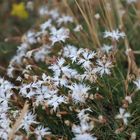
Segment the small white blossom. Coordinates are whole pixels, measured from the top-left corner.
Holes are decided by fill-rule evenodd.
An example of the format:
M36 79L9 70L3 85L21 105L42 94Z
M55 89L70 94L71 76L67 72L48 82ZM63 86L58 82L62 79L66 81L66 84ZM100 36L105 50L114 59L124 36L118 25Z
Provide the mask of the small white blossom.
M58 77L60 76L63 66L64 68L63 64L65 63L65 59L61 58L59 59L58 59L56 63L51 65L50 67L49 65L49 69L53 70L55 76Z
M34 37L36 37L36 33L32 31L28 31L25 35L26 35L26 39L29 44L33 44L37 42L36 38Z
M6 113L7 112L9 108L8 103L0 103L0 113Z
M20 135L15 135L14 140L23 140L24 138L24 136Z
M114 47L111 45L105 45L105 43L101 49L102 52L103 50L103 52L108 54L112 49Z
M119 113L116 117L116 119L122 119L125 125L129 124L128 123L127 117L128 119L130 117L130 113L125 112L125 109L121 108L119 109L120 115Z
M131 96L126 96L125 98L126 102L127 100L130 105L132 103L132 99Z
M77 134L76 133L75 138L71 139L74 140L97 140L97 138L88 133L84 133L82 134Z
M52 24L52 20L50 18L49 20L40 25L41 30L44 31L48 28L50 28L52 26L51 22Z
M128 4L129 4L133 3L138 1L136 0L126 0Z
M96 13L94 16L97 20L101 18L99 17L101 17L99 13Z
M4 93L5 91L7 95L13 86L9 81L5 80L4 79L0 77L0 89L4 91Z
M98 65L96 69L95 67L95 71L101 75L102 76L104 75L102 74L107 74L107 75L111 74L110 69L111 68L113 67L111 62L109 61L108 61L104 63L103 61L99 60L97 60L97 65Z
M73 125L72 130L75 134L82 134L90 131L94 128L93 123L91 124L85 121L83 123L83 121L79 124L81 125Z
M0 128L0 138L3 140L8 140L8 135L10 131L10 128L4 128L6 129Z
M85 122L81 122L80 125L73 125L72 130L73 134L74 132L75 138L74 136L73 140L97 140L97 138L93 136L89 133L86 133L92 130L93 128L93 124L92 124Z
M104 34L104 38L110 38L117 41L121 38L124 38L125 37L125 33L123 32L119 32L119 30L112 30L114 31L109 32L111 31L105 31Z
M50 47L51 46L45 45L43 45L40 50L39 50L34 53L34 57L35 61L39 62L40 61L44 62L46 57L46 55L50 53L50 49L49 51Z
M86 99L87 99L89 94L88 93L87 91L90 90L90 87L87 86L83 84L75 84L77 83L74 84L70 86L67 87L70 89L71 89L72 95L71 93L72 99L76 102L78 102L85 103Z
M89 121L89 114L84 113L87 111L90 111L91 113L91 109L89 108L84 109L80 110L79 114L78 112L78 117L82 123L83 121L86 122L84 121Z
M62 71L65 76L69 78L72 78L76 76L77 75L77 71L73 69L69 68L69 66L64 66L66 67L62 67Z
M11 122L8 117L8 115L4 112L2 112L0 118L0 127L2 127L4 129L9 128Z
M52 98L48 100L47 104L52 107L53 107L53 110L56 111L56 110L59 106L60 104L65 103L66 103L65 99L66 100L64 96L60 96L54 95L53 96Z
M136 140L137 136L136 132L133 132L132 131L130 140Z
M10 98L12 94L12 93L7 94L2 92L2 90L0 90L1 94L0 95L0 103L7 105Z
M62 23L66 24L70 22L71 24L73 21L73 17L65 15L61 15L63 16L61 17L57 20L58 25L61 25Z
M26 8L29 10L33 11L34 9L34 3L32 1L28 1L26 5Z
M31 113L32 112L27 112L22 121L21 126L20 124L19 128L22 128L26 130L26 132L29 132L30 128L29 130L31 124L37 124L36 120L35 122L36 117L37 116Z
M57 92L57 90L50 90L47 86L43 86L43 84L35 95L34 93L35 99L34 105L38 106L39 104L43 105L46 101L51 99Z
M82 64L82 67L86 68L84 69L89 69L92 63L90 60L94 58L96 54L93 50L93 52L91 52L85 49L83 53L82 51L82 56L84 57L80 58L79 57L78 64Z
M51 33L50 40L52 41L52 45L53 45L57 42L61 42L59 41L65 42L66 39L69 38L69 29L63 27L57 30L54 26L52 29L51 27L51 31L50 35Z
M53 79L54 85L59 86L64 86L68 85L68 81L66 77L64 76L61 77L63 78L60 78L57 76L56 75Z
M54 20L58 19L58 18L60 15L59 11L57 10L59 9L54 9L50 11L49 10L48 16L49 14L52 18Z
M75 32L79 32L79 31L83 30L83 29L82 25L77 25L74 29Z
M20 89L20 94L22 94L22 96L26 96L27 94L27 89L30 88L30 85L26 84L23 84Z
M86 69L87 70L83 73L85 74L80 74L79 77L81 77L83 81L84 80L89 80L91 82L95 82L97 79L96 70L92 68L90 68Z
M137 79L137 80L133 82L135 84L137 88L137 90L140 90L140 79Z
M73 63L74 62L75 62L79 56L78 50L75 46L71 45L66 45L68 46L64 47L63 52L63 56L71 59Z
M47 6L43 6L39 8L39 12L38 10L40 16L44 16L48 14L48 7Z
M45 128L42 126L38 126L34 131L34 132L37 136L37 140L42 140L42 139L45 135L52 134L49 132L49 128Z

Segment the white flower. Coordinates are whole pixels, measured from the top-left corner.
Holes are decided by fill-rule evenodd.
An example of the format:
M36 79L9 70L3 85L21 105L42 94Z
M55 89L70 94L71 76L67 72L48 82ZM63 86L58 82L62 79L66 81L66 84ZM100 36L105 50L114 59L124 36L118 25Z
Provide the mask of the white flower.
M116 117L116 119L122 119L125 125L127 125L128 121L127 118L130 117L130 113L128 113L126 112L125 114L125 109L121 108L119 109L120 115L119 113Z
M57 90L50 90L47 86L43 86L43 84L40 88L40 90L36 93L35 98L36 99L34 103L34 105L38 106L39 104L43 105L45 102L53 97L53 95L57 93Z
M86 114L85 111L90 111L91 113L91 109L89 108L84 109L80 110L79 114L78 112L78 119L79 117L80 121L84 121L84 122L89 120L89 114Z
M95 57L96 53L94 52L95 51L91 52L88 50L84 49L84 52L81 53L83 57L83 58L80 57L78 61L78 64L82 64L82 68L83 67L86 69L92 68L90 67L92 63L90 60L91 59L93 59Z
M26 34L26 39L29 44L33 44L37 42L36 37L35 39L35 35L36 33L32 31L28 31Z
M83 30L83 29L82 25L77 25L74 29L75 32L79 32L79 31Z
M140 90L140 79L137 79L137 80L133 82L135 84L137 88L137 90Z
M33 11L34 9L34 3L32 1L28 1L26 5L26 8L29 10Z
M8 103L0 103L0 113L3 113L4 111L4 113L8 111L9 107L8 108Z
M81 84L75 84L77 83L74 84L70 86L68 86L69 90L70 88L72 92L71 96L72 94L72 99L76 102L78 102L85 103L85 102L88 97L88 92L86 91L90 90L90 87L85 86L87 85Z
M25 57L27 51L30 47L31 46L27 43L26 42L22 43L19 47L18 45L18 49L16 54L12 59L10 62L9 66L8 67L7 74L9 77L13 77L13 75L14 67L12 67L16 64L21 64L22 62L23 57Z
M80 124L82 125L73 125L72 129L72 133L73 132L75 136L72 140L96 140L96 137L92 136L89 132L88 134L87 132L92 130L93 129L93 125L90 124L86 122L82 123Z
M113 39L114 40L118 41L120 38L124 38L125 37L125 33L123 32L119 32L119 30L112 30L114 31L109 32L111 31L105 31L104 34L104 38L108 38L108 37Z
M81 77L82 80L86 80L85 79L90 81L91 82L95 82L97 79L96 70L92 68L87 68L89 69L85 69L87 70L83 73L85 74L81 74L77 77Z
M130 140L136 140L137 136L136 132L133 132L132 131Z
M1 126L4 130L5 129L9 128L11 121L9 119L7 114L5 113L7 112L3 112L2 114L1 112L0 121L0 128Z
M56 20L60 15L58 9L54 9L50 11L49 12L48 14L53 18L51 19Z
M21 83L22 79L19 75L16 80L16 81L20 81Z
M109 61L105 62L105 63L100 60L97 60L97 65L98 65L96 69L95 67L95 71L98 72L102 77L103 74L107 74L107 75L111 74L110 69L111 68L113 67L111 62Z
M105 45L105 43L101 49L102 52L103 50L103 52L108 54L112 49L114 47L111 45Z
M63 50L63 56L69 58L70 58L74 57L77 53L77 48L75 46L71 45L66 45Z
M42 140L42 138L46 135L50 134L52 133L48 132L49 128L45 128L42 126L38 126L34 131L35 135L36 134L38 138L38 140Z
M14 140L23 140L24 138L24 136L20 135L15 135L14 138Z
M5 80L4 79L0 77L0 90L1 88L4 92L9 93L9 92L13 86L9 81Z
M57 30L54 26L52 29L51 27L51 34L50 32L51 35L50 40L52 41L52 45L53 45L57 42L61 42L59 41L65 42L66 39L69 38L69 29L63 27Z
M74 140L97 140L97 138L88 133L84 133L82 134L77 134L76 133L75 138L71 139Z
M39 14L40 16L44 16L48 14L48 7L47 6L43 6L39 8Z
M85 121L83 123L83 121L79 124L81 125L73 125L72 130L73 133L76 134L82 134L90 131L94 128L93 123L91 124Z
M84 49L84 53L83 51L82 56L85 57L83 58L88 60L94 58L96 55L95 51L89 51L88 49Z
M0 128L0 138L3 140L8 140L8 135L10 131L10 128L4 128L6 129Z
M20 89L20 94L25 97L30 98L37 93L37 89L41 88L40 87L39 83L31 83L29 84L23 84Z
M71 45L66 45L68 46L64 47L63 52L63 56L71 59L73 63L74 62L75 62L79 56L78 50L75 46Z
M137 2L137 0L126 0L128 4L130 4L134 2Z
M48 28L52 26L51 24L52 20L50 18L49 20L40 25L41 30L44 31Z
M10 98L12 94L10 90L11 90L12 86L13 87L11 83L1 78L0 79L0 111L4 110L3 111L5 110L5 112L8 108L8 103Z
M14 67L10 65L9 64L7 71L7 75L11 78L13 78L15 76L13 75Z
M12 94L12 93L7 94L3 92L2 91L0 88L0 94L1 92L0 97L0 103L5 104L7 105L10 98Z
M31 124L35 124L33 123L37 124L36 120L35 122L36 117L37 116L31 113L32 112L27 112L22 121L21 126L20 124L19 128L22 128L26 130L27 133L30 129L29 129Z
M20 89L20 94L22 94L22 96L26 96L27 94L27 89L30 88L31 85L29 84L23 84Z
M95 19L99 20L101 17L99 13L97 13L94 15Z
M42 75L42 80L45 81L49 79L49 76L44 73Z
M57 60L56 64L52 64L52 65L48 67L49 69L53 70L55 77L59 77L61 73L63 66L64 62L65 64L65 59L61 58Z
M62 78L60 78L57 76L56 75L53 79L54 85L59 86L66 86L68 83L68 81L66 77L62 76Z
M127 100L130 105L132 103L132 99L131 96L126 96L125 98L126 102Z
M46 45L44 45L39 49L41 50L39 50L34 53L34 57L35 61L38 61L36 62L40 61L44 62L46 57L46 55L50 53L50 49L49 51L50 46Z
M1 113L0 120L0 138L3 140L7 140L8 139L8 135L10 132L11 131L10 124L11 121L8 119L6 114L5 113Z
M61 17L57 20L58 25L61 25L63 23L67 24L68 22L72 23L73 21L73 17L65 15L61 15L63 16Z
M51 64L53 65L49 66L49 69L52 69L54 73L54 79L56 80L61 74L62 72L63 74L64 75L69 78L75 77L77 75L77 71L73 69L69 68L69 66L63 66L65 62L65 59L61 58L57 60L56 64Z
M53 96L52 98L48 100L47 104L52 107L53 107L53 110L56 111L56 110L59 106L60 104L65 103L66 103L65 99L66 100L64 96L60 96L54 95Z
M66 67L62 67L62 71L65 76L69 78L72 78L76 76L77 75L77 71L73 69L69 68L69 66L64 66Z

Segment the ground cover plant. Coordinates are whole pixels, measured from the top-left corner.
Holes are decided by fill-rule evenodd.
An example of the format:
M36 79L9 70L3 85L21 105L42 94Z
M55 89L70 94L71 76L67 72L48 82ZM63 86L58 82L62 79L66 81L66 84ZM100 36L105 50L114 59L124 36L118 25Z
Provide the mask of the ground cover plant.
M139 49L140 21L139 15L140 9L140 0L50 0L46 1L1 1L0 5L2 14L0 19L6 19L0 22L1 31L0 46L0 130L0 138L3 140L85 140L135 140L140 139L140 97L139 93L140 87L140 71L139 67L140 63L139 58L140 53ZM4 24L7 20L10 24ZM5 31L1 29L5 27Z

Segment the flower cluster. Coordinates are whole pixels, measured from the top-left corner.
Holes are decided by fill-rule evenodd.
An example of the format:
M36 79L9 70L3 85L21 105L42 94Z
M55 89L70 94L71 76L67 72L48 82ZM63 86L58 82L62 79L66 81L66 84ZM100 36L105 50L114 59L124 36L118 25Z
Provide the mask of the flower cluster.
M115 75L116 59L115 55L118 50L117 45L120 39L124 39L126 35L118 29L110 31L101 32L102 38L106 43L102 45L97 49L83 47L83 45L71 41L71 37L78 35L85 28L81 25L75 23L74 17L70 16L67 14L63 14L57 9L50 10L47 6L41 6L38 12L39 16L44 20L39 25L37 29L31 29L22 36L22 42L19 46L16 54L11 60L7 69L7 79L14 81L13 84L5 79L0 78L0 114L1 112L0 121L0 138L7 140L11 135L15 129L12 138L17 139L31 138L41 140L47 138L58 139L60 138L78 140L97 140L100 134L96 133L96 128L100 125L106 127L109 121L109 116L113 116L114 126L110 123L108 124L111 129L117 129L120 125L126 128L131 117L127 107L132 103L132 97L130 94L120 98L124 98L123 104L119 109L118 105L113 108L113 103L111 104L113 93L119 89L115 88L120 84L116 83L114 87L109 87L112 83L111 78L117 79L117 75ZM140 81L138 78L134 83L137 87L136 91L140 89ZM29 106L26 111L21 111L27 101ZM108 96L107 98L102 90L107 91ZM119 110L119 114L115 113L112 111L120 109ZM16 125L18 119L18 128L14 128ZM108 44L108 40L112 42L112 44ZM106 102L102 101L106 97ZM22 117L19 116L23 113ZM62 127L61 131L59 127Z

